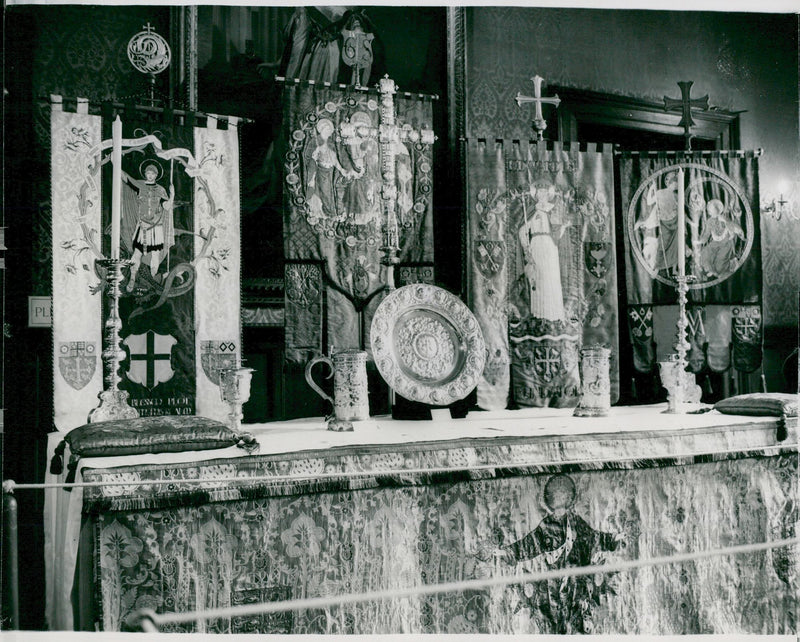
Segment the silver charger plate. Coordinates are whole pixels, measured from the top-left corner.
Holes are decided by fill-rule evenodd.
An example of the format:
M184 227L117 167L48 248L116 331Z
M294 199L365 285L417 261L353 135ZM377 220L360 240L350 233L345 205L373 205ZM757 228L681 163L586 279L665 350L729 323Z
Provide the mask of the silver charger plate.
M444 289L428 284L411 284L392 291L379 305L373 317L370 329L370 341L377 369L389 386L398 394L410 400L433 405L446 405L464 398L474 389L483 371L485 360L485 344L479 324L469 308L458 298Z

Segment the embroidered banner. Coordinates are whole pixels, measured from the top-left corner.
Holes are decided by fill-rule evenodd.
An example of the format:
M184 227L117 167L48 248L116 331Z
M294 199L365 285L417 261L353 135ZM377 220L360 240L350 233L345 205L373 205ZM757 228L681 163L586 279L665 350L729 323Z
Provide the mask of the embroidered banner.
M312 353L358 347L369 349L368 336L372 316L382 297L386 271L380 262L385 220L379 146L380 98L376 93L299 83L288 85L284 91L284 242L286 262L286 357L289 362L305 363ZM395 96L396 122L407 136L394 142L397 215L399 230L401 263L432 268L433 254L432 211L432 148L413 133L432 125L432 111L429 99Z
M97 191L100 178L100 168L96 156L102 133L102 117L88 114L88 100L78 99L77 112L64 111L61 96L51 96L51 178L53 281L53 337L55 426L60 430L67 430L86 423L87 415L98 403L98 393L103 390L102 338L103 334L102 297L96 293L101 281L95 267L95 260L102 257L101 249L102 205Z
M679 157L665 154L622 154L619 160L621 199L624 228L628 318L634 352L634 367L641 372L653 372L655 361L675 352L677 314L675 282L678 257L678 167L684 171L685 253L685 272L694 278L689 287L687 310L690 370L697 372L704 370L724 371L732 364L738 371L751 372L761 364L762 334L761 311L762 291L758 196L758 160L752 152L697 154ZM642 343L640 320L648 315L653 318L655 350Z
M467 200L469 229L467 234L468 288L470 305L481 327L487 351L484 371L477 387L477 405L485 410L506 409L510 396L510 356L508 332L507 296L508 286L508 250L506 240L506 215L508 204L505 181L505 169L503 145L498 142L470 140L468 146L467 158L468 186Z
M599 151L593 144L581 151L577 145L515 143L504 145L470 142L468 164L469 268L469 301L489 342L488 367L478 387L479 406L489 409L503 408L510 388L513 403L526 406L569 406L577 404L580 393L579 354L583 345L605 345L612 350L611 379L611 402L619 397L616 267L613 210L613 167L611 150Z
M194 146L199 174L194 177L194 247L192 256L196 274L195 299L195 411L198 415L227 421L231 407L222 401L219 386L219 369L241 364L241 237L239 120L234 117L219 118L212 115L206 119L206 127L194 127Z
M197 414L225 420L229 412L217 389L219 367L239 363L241 326L240 317L239 156L236 118L226 119L227 129L217 128L217 119L209 117L209 128L173 122L168 118L148 120L133 108L120 115L123 123L122 164L123 175L120 256L132 262L123 272L119 309L121 321L120 344L126 355L120 367L120 388L130 394L130 404L143 416L170 414ZM54 351L60 367L55 370L55 423L58 430L69 430L86 422L88 413L98 405L97 394L102 388L102 328L108 312L104 273L95 261L110 254L111 114L89 116L91 128L75 122L56 103L53 110L53 201ZM96 354L93 377L85 384L91 355ZM82 382L86 392L74 396Z
M320 453L297 458L278 456L182 463L157 469L152 465L84 471L87 482L124 477L132 483L108 499L96 516L94 560L103 631L121 630L130 614L144 606L159 612L192 611L261 601L333 596L667 556L791 537L797 514L797 453L749 457L673 465L644 460L622 462L626 469L562 472L511 472L506 463L532 457L531 444L517 444L491 460L498 468L455 472L446 480L441 470L454 462L484 461L474 444L465 447L409 449L391 453ZM163 630L171 632L246 632L310 634L578 634L796 634L798 563L792 547L762 553L712 557L692 563L646 567L630 573L605 574L380 601L286 614L194 622ZM176 492L146 483L152 479L197 480L200 486L147 509L108 507ZM294 475L305 479L258 482L239 495L239 484L219 484L214 479ZM378 471L381 475L308 480L309 471ZM435 469L437 473L404 472L421 467ZM94 497L109 489L86 489Z

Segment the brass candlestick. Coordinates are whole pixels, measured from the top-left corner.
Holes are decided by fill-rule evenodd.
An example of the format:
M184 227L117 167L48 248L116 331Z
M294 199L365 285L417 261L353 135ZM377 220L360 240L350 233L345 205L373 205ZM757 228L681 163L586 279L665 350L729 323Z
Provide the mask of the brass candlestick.
M119 315L120 284L123 278L122 269L131 265L132 261L125 259L102 259L98 263L105 268L110 306L109 314L105 322L103 358L105 390L99 394L100 404L88 414L88 423L120 419L139 418L139 412L126 403L130 393L118 389L118 385L121 380L119 373L120 364L125 359L125 351L120 348L120 332L122 324Z

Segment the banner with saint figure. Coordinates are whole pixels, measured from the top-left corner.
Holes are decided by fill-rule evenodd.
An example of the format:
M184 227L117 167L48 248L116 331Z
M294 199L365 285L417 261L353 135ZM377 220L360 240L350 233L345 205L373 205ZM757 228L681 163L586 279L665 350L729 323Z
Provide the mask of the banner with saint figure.
M382 298L386 279L381 250L386 232L385 200L395 199L401 263L395 274L432 274L433 256L432 195L432 144L424 142L420 132L432 129L431 97L394 95L394 109L398 135L392 137L395 191L385 188L382 169L381 128L392 124L381 122L381 96L373 91L296 82L284 89L284 230L286 301L285 329L287 361L304 364L312 354L348 348L367 348L371 319ZM424 268L404 272L403 266Z
M579 365L581 348L599 344L611 349L611 400L616 401L619 395L616 267L613 211L613 164L611 149L576 144L472 141L468 149L468 241L470 302L487 340L487 367L478 388L478 404L487 409L505 408L509 401L522 406L576 406L581 388Z
M681 154L651 153L623 153L619 159L621 200L624 228L628 322L636 371L653 372L656 363L675 352L678 310L675 278L679 270L678 260L683 256L685 274L690 277L687 308L687 338L691 347L687 356L690 371L726 371L731 365L740 372L751 372L760 366L763 334L761 313L762 289L758 195L758 161L755 153L718 151ZM682 235L678 225L679 219L683 219ZM685 247L678 247L681 236Z
M88 104L80 113L67 113L60 99L53 104L52 127L54 322L55 379L55 417L57 429L69 430L86 422L88 414L98 404L97 395L103 388L101 355L105 338L101 332L110 310L106 275L98 260L111 255L112 208L111 120L118 115L122 122L121 161L120 258L126 259L119 302L120 346L126 356L120 364L120 389L129 392L129 403L142 417L169 414L201 415L224 420L229 411L218 393L219 368L240 363L240 241L238 120L207 117L201 127L191 116L154 115L132 108L117 115L105 106L102 115L88 114Z

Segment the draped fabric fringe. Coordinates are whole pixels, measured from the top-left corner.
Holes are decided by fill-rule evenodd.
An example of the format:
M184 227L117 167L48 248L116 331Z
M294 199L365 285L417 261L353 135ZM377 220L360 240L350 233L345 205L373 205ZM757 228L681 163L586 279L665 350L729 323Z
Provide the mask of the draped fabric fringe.
M536 146L545 148L549 151L554 151L561 150L567 152L574 152L603 153L609 149L613 149L613 145L609 143L603 143L576 141L567 141L565 142L548 140L544 141L499 138L491 139L480 137L476 139L479 148L488 146L494 144L496 149L502 149L506 146L512 147L513 146L519 147ZM470 139L462 139L466 143Z
M693 158L730 156L742 158L757 158L761 156L764 151L760 148L753 150L700 150L686 151L682 150L654 151L646 151L614 150L615 155L621 157L631 157L644 156L653 158L658 157L674 157Z
M759 158L763 152L761 148L750 150L696 150L692 151L676 150L643 151L614 149L615 145L611 143L574 141L543 141L499 138L491 139L478 137L477 140L479 147L493 144L500 149L507 145L519 146L524 145L544 145L548 151L561 149L568 152L591 152L602 153L611 146L616 157L679 157L687 159L696 158L729 156L743 158ZM462 142L468 142L469 139L461 138Z
M542 474L572 473L582 471L626 470L669 467L730 460L757 459L796 452L793 446L760 448L744 451L726 452L656 458L645 458L613 461L603 460L562 463L469 468L426 472L405 472L373 474L366 473L323 479L307 479L267 481L242 479L234 482L227 482L227 487L204 489L175 490L171 487L160 494L158 485L149 484L147 479L132 481L129 486L150 495L115 497L92 497L85 495L83 509L84 515L96 515L114 511L153 510L204 505L210 503L243 500L254 500L274 497L383 488L442 485L479 480L521 477ZM88 478L112 474L123 469L96 469L85 473ZM169 486L187 484L211 484L210 480L175 480Z

